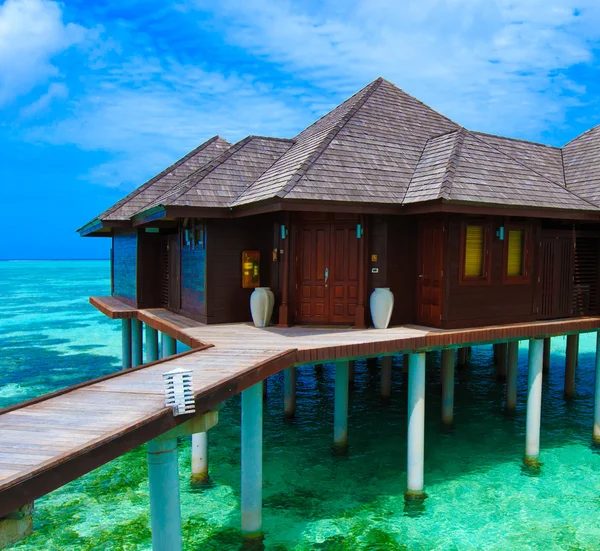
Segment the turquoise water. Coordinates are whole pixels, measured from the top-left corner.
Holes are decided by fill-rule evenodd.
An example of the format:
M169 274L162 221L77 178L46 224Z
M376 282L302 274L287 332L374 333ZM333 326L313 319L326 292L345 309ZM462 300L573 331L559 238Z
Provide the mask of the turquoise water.
M543 386L542 439L542 473L536 477L522 471L527 346L521 346L519 358L519 405L515 419L503 416L503 386L495 382L490 346L475 348L469 367L457 373L455 428L449 435L440 429L439 357L434 354L428 359L426 413L427 424L425 477L428 496L422 511L405 510L406 386L399 368L394 369L393 399L389 405L380 404L376 371L359 362L350 404L349 456L332 456L333 369L328 365L319 376L310 365L299 369L297 418L291 423L282 421L282 375L268 380L269 396L265 414L264 476L264 521L266 550L293 550L600 550L600 456L590 448L595 336L582 336L576 398L567 405L562 399L565 338L553 339L552 366ZM1 407L119 368L119 323L106 319L86 302L89 295L109 293L108 262L0 262ZM35 534L13 547L20 550L150 550L150 541L145 450L142 446L36 502ZM179 447L185 550L240 550L239 515L240 399L231 399L223 410L219 425L210 432L212 487L193 491L188 484L190 443L183 439Z

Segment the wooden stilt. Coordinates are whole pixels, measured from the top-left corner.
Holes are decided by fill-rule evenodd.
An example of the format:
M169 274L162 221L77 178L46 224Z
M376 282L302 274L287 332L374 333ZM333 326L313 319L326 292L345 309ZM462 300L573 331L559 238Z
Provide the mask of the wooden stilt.
M575 389L575 377L578 353L578 335L567 335L566 356L565 377L564 388L564 397L567 401L573 398Z
M455 358L454 349L446 349L442 351L441 370L442 392L442 423L445 425L452 425L453 421L454 399Z
M513 341L508 343L507 360L507 377L505 410L507 414L512 415L516 411L517 397L517 386L518 364L518 351L519 345L518 341Z
M391 396L392 367L393 356L382 356L381 371L381 385L380 389L381 393L382 400L389 400Z
M507 370L507 343L498 343L496 350L496 377L498 381L503 382L506 380Z

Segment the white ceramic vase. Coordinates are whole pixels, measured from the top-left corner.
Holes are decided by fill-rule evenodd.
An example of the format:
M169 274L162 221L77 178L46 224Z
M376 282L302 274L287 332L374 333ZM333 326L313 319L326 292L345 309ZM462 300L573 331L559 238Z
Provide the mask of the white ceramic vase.
M376 288L370 296L370 307L371 315L374 327L378 329L384 329L389 326L394 304L394 297L389 288Z
M255 326L258 327L265 327L269 324L272 314L274 303L274 294L269 287L257 287L250 296L250 306L252 318Z

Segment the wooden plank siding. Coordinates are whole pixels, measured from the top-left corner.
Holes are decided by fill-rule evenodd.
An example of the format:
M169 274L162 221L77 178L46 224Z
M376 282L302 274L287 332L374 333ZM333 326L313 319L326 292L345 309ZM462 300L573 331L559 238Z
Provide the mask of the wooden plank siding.
M131 306L137 307L137 291L136 285L137 281L137 238L138 234L137 230L116 230L113 236L112 257L112 273L113 279L112 283L113 291L113 295Z

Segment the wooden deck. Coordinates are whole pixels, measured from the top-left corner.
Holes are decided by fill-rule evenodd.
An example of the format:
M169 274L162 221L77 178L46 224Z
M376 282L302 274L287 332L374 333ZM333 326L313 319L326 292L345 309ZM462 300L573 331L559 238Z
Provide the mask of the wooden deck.
M227 398L292 365L433 349L591 331L600 328L600 317L582 318L448 331L417 326L405 326L380 330L370 329L364 330L302 327L257 329L250 324L205 325L163 309L136 310L111 297L94 297L91 303L111 318L136 318L198 350L98 379L20 404L0 411L0 517L84 474L185 421L188 417L175 418L164 405L162 374L176 367L192 368L197 412L208 411Z

